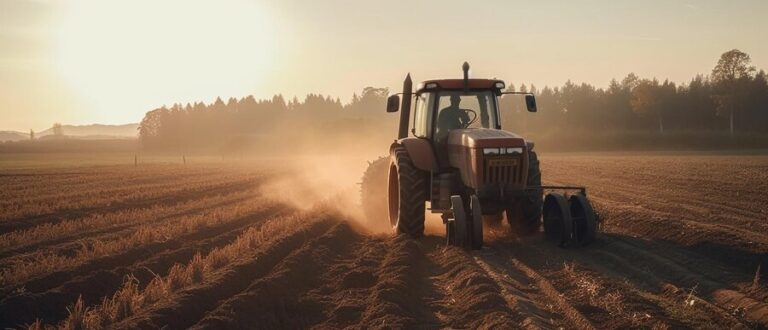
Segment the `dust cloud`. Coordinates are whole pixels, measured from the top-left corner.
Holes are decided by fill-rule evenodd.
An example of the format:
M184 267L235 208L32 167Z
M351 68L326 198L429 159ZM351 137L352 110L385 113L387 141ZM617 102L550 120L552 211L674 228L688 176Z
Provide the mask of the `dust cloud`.
M262 193L297 209L306 211L317 207L330 208L370 233L379 234L392 233L388 223L377 223L388 216L384 214L381 219L367 219L362 211L361 200L361 183L363 174L368 166L369 162L386 154L376 155L370 154L366 156L361 153L357 155L348 154L340 155L308 155L282 158L273 160L275 166L279 166L280 175L276 175L261 187ZM439 215L433 214L426 210L425 234L443 235L445 230Z
M335 155L321 156L317 155L313 156L303 156L287 157L276 161L281 167L277 170L284 173L275 176L261 187L262 193L297 209L307 211L317 207L329 208L373 232L380 230L366 221L362 211L360 196L360 186L361 178L368 164L369 159L363 156L353 156L349 155L341 156Z

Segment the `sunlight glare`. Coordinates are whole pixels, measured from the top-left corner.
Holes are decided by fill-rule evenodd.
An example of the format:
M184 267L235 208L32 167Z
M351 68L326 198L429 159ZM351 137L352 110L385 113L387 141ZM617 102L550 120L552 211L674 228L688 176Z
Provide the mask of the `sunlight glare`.
M111 122L126 120L136 120L135 116L152 107L177 101L211 100L217 96L239 96L251 93L264 82L264 76L273 59L274 42L268 15L253 1L223 1L219 2L191 1L97 1L84 0L72 2L57 31L55 66L59 74L94 111L95 120Z

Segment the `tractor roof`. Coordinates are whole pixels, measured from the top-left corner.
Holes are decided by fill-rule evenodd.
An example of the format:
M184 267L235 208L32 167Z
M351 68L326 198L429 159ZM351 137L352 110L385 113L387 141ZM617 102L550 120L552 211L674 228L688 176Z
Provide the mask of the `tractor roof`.
M418 85L415 92L418 93L430 89L442 89L459 90L464 89L465 79L440 79L438 80L430 80L424 81ZM467 79L467 88L472 89L504 89L505 87L503 80L489 79Z

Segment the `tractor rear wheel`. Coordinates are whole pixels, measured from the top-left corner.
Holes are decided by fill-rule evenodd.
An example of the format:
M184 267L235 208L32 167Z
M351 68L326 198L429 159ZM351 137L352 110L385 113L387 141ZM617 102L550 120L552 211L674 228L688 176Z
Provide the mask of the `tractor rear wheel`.
M513 207L506 210L507 215L507 219L513 232L521 236L526 236L538 233L541 226L542 220L543 188L541 188L541 174L539 161L536 154L533 150L529 150L528 154L529 162L526 187L534 187L536 188L526 190L525 194Z
M407 234L412 237L419 237L423 235L425 218L425 205L427 189L427 173L416 168L413 163L406 149L401 146L396 146L392 151L391 161L389 169L388 199L390 224L392 225L396 232Z
M389 157L380 157L369 164L362 178L361 187L361 204L367 225L373 228L384 230L388 229L387 184L387 178L390 161Z

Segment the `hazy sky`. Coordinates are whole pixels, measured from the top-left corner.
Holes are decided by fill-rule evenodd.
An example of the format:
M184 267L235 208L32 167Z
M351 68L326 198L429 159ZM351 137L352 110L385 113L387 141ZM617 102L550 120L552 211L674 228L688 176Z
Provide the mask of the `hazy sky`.
M279 92L288 97L313 92L338 96L345 102L365 86L399 87L406 72L411 72L415 80L461 76L460 63L470 61L473 77L494 77L518 84L560 85L568 79L606 86L611 78L621 78L630 72L684 83L697 73L710 73L720 54L735 47L750 54L755 66L768 70L768 0L741 1L669 0L641 1L460 1L234 0L230 1L158 0L109 1L105 0L0 0L0 130L41 130L56 122L77 124L139 122L145 112L166 103L199 101L212 102L216 97L245 96L268 97Z

